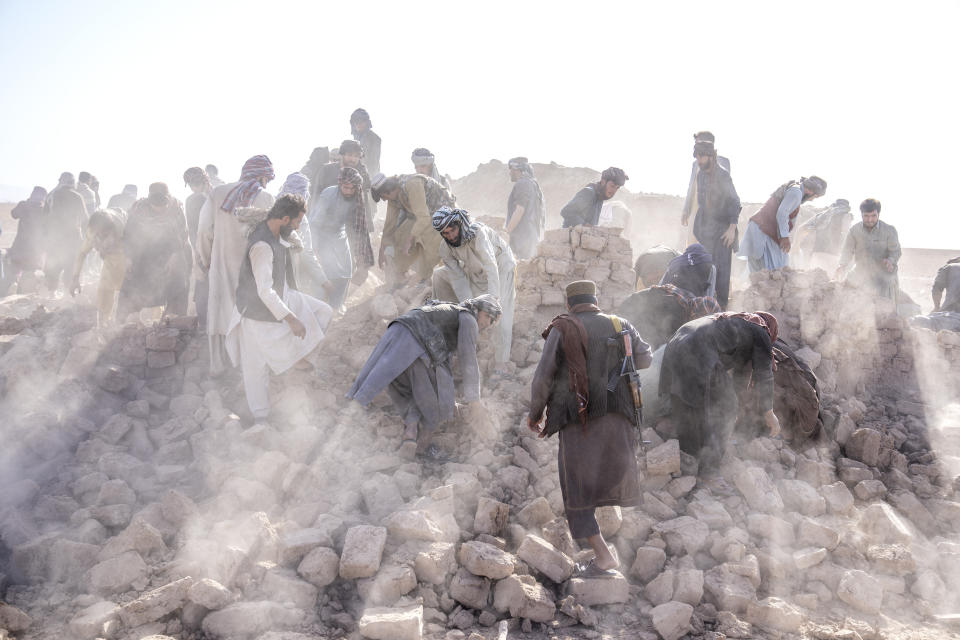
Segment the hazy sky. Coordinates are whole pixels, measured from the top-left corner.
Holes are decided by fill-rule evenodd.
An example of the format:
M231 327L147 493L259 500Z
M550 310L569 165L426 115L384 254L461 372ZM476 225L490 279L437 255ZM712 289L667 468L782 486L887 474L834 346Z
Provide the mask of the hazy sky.
M898 226L904 246L960 248L953 146L957 129L960 2L581 2L249 2L0 0L0 185L53 187L60 172L88 170L99 176L106 198L128 182L166 181L182 196L182 170L213 161L230 180L248 156L264 152L274 160L279 180L302 165L313 147L335 144L349 135L348 116L357 105L367 108L383 141L385 171L410 172L409 152L418 145L431 148L441 170L458 178L488 159L527 155L534 161L593 167L622 166L630 176L629 190L678 194L687 187L693 131L714 130L719 151L731 158L734 181L744 201L762 201L786 179L817 173L830 184L822 205L844 196L855 204L867 196L883 201L882 219Z

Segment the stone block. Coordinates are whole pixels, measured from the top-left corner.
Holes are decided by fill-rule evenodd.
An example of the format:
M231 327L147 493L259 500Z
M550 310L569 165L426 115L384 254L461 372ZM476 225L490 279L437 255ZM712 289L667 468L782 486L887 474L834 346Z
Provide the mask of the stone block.
M871 479L858 482L854 487L853 492L857 499L864 501L868 501L885 496L887 492L887 487L879 480Z
M529 528L534 529L541 527L552 520L556 517L553 512L547 499L541 496L534 499L517 513L520 523Z
M188 600L209 610L219 610L231 603L233 596L229 589L228 589L218 582L208 578L204 578L193 583L187 594Z
M359 632L362 637L374 640L421 640L423 636L423 620L424 612L422 604L413 607L397 608L375 607L364 609L358 625Z
M176 354L171 351L151 351L147 350L147 367L151 369L160 369L169 367L176 364Z
M555 583L561 583L567 580L574 570L574 563L572 559L553 545L540 537L528 534L524 539L517 552L519 559L526 563L532 568L546 576Z
M848 458L860 461L868 466L873 467L877 466L879 460L879 456L882 439L882 434L877 430L863 427L854 430L844 445L844 450L845 454Z
M831 484L822 486L819 491L824 498L828 509L830 513L843 515L848 514L853 507L855 502L853 495L843 482L838 481Z
M105 624L116 619L120 610L114 602L102 601L80 610L70 621L68 625L70 632L80 640L92 640L103 635Z
M573 578L568 581L568 594L573 595L578 603L585 606L590 606L621 603L627 602L630 597L629 582L618 572L615 576L602 578Z
M333 547L333 541L326 529L312 528L306 528L294 531L286 532L280 536L279 545L279 564L288 568L296 565L313 549L319 547Z
M704 585L705 591L710 597L711 602L719 609L736 613L742 613L746 611L748 604L756 599L756 588L748 577L737 574L725 565L720 565L707 571L704 577Z
M90 569L88 576L89 585L94 592L107 594L124 592L134 584L145 580L147 575L147 567L140 555L134 551L128 551L118 556L99 563Z
M818 516L826 513L826 504L825 500L814 487L801 480L782 479L777 484L779 492L787 510L795 511L808 516Z
M402 541L409 540L440 541L444 539L444 531L429 512L420 510L412 510L410 511L398 511L385 518L383 522L390 534Z
M816 565L822 562L827 557L827 549L822 547L808 547L794 552L792 555L796 568L802 570Z
M906 546L899 544L881 544L879 545L870 545L867 549L866 556L874 568L882 572L900 576L912 573L917 570L917 563L911 552Z
M456 569L455 544L446 542L437 542L428 545L425 549L418 552L415 559L414 566L418 580L432 584L443 584L447 576Z
M231 640L253 638L270 631L292 630L299 627L305 619L305 611L288 608L275 602L261 601L236 603L209 614L203 619L202 630L209 637L219 640Z
M802 543L817 546L822 546L829 550L836 549L840 540L840 536L839 532L828 526L810 518L802 518L797 525L797 537Z
M878 542L885 542L894 543L900 542L909 543L913 537L908 526L898 514L887 503L874 503L865 509L861 514L860 525L861 529Z
M799 609L778 598L770 597L763 600L749 603L744 619L751 624L784 632L793 633L798 632L803 621L803 617Z
M509 519L510 508L507 504L485 497L480 497L474 519L474 533L484 533L496 536L501 535L507 524Z
M193 584L193 578L183 578L148 592L131 602L121 607L119 611L119 616L126 628L133 628L159 620L174 611L182 607L186 600L188 592Z
M547 623L553 620L556 614L556 606L551 593L531 576L527 575L521 576L513 575L498 582L494 590L494 608L501 612L509 612L511 617L527 619L536 622Z
M858 570L850 570L845 573L841 579L836 594L839 599L851 606L859 610L870 613L878 613L882 606L884 591L881 583L865 572Z
M339 570L340 576L346 579L365 578L375 575L380 566L381 558L387 536L387 528L367 525L358 525L347 530L340 559Z
M680 602L667 602L654 607L650 613L652 623L654 628L663 640L678 640L691 631L690 623L694 608L688 604Z
M681 470L681 461L679 445L679 441L675 439L671 439L656 447L648 451L646 455L647 475L655 476L658 475L669 475L673 473L679 473Z
M680 517L658 523L653 526L653 531L660 534L669 542L670 537L676 537L684 550L691 555L703 548L709 535L709 527L704 523L689 516L680 516Z
M486 577L496 580L505 578L513 573L516 561L512 555L492 545L478 541L470 541L462 544L458 555L460 564L474 575Z
M18 608L8 604L0 602L0 628L10 632L18 633L26 630L32 625L33 621L30 616Z
M657 547L643 546L637 549L636 556L629 572L642 582L647 583L661 573L666 562L666 554L664 550Z
M337 578L339 569L339 557L334 549L327 547L315 547L303 557L297 568L297 573L307 581L317 587L321 588L330 584Z
M318 591L315 586L299 578L292 570L273 569L267 572L260 584L260 588L264 596L275 602L283 604L290 603L295 607L307 611L312 611L316 605Z
M595 515L602 535L608 539L616 535L622 525L623 520L621 506L602 506L595 509Z
M776 488L763 468L757 467L741 467L734 476L734 483L752 509L767 513L781 512L784 508L784 503Z
M462 567L452 578L448 591L451 598L469 608L480 610L486 607L490 596L491 584L489 579L474 575Z

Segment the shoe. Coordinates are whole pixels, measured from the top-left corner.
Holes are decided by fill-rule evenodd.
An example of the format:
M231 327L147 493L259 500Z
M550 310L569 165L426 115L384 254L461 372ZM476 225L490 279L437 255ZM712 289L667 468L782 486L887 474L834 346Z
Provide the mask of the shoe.
M575 570L573 577L585 579L606 579L619 577L621 574L615 569L600 569L595 563L595 559L591 559L588 563L584 564L579 563L575 565Z

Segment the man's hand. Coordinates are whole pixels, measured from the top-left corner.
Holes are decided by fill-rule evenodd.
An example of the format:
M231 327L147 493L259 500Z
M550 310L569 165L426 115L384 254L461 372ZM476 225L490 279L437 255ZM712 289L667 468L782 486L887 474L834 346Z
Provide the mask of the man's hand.
M284 319L287 323L295 337L302 339L305 337L306 329L302 322L291 312Z
M773 410L771 409L764 414L764 418L766 425L770 431L770 437L775 437L779 435L781 430L780 423Z
M735 239L737 230L737 224L731 224L721 237L721 241L725 247L731 247Z
M70 290L72 298L80 294L81 290L81 286L79 282L79 279L75 279L72 284Z
M785 253L789 254L791 247L791 241L789 237L785 238L780 238L779 243L780 249Z
M381 241L381 243L378 254L378 267L382 270L384 270L386 265L385 246Z
M686 213L682 215L681 220L681 225L685 227L689 225L690 213Z
M326 280L321 286L325 294L328 296L332 295L334 291L334 285L331 280Z
M539 438L544 438L546 434L541 424L542 419L534 420L533 416L529 414L527 421L527 425L530 430L538 435Z
M884 258L883 263L885 268L888 273L893 273L895 269L895 264L888 258Z

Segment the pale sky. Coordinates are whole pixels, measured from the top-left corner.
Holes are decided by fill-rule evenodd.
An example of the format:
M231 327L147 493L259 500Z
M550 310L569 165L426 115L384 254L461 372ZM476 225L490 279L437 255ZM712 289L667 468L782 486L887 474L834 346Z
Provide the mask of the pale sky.
M383 167L388 174L413 171L408 157L415 146L431 148L442 171L458 178L489 159L526 155L533 161L601 169L614 164L628 171L630 191L680 194L686 189L694 131L713 130L719 152L731 158L734 181L743 200L759 202L785 180L815 173L830 183L822 205L844 196L855 205L868 196L883 201L882 219L897 226L904 246L960 249L954 161L957 131L960 2L578 2L249 2L0 0L0 185L53 187L60 172L89 170L100 178L105 199L131 181L144 192L151 181L165 181L183 197L182 171L190 165L218 164L223 178L234 179L247 156L266 152L278 170L274 193L285 175L300 168L314 146L332 145L349 136L348 115L359 105L367 109L383 141Z

